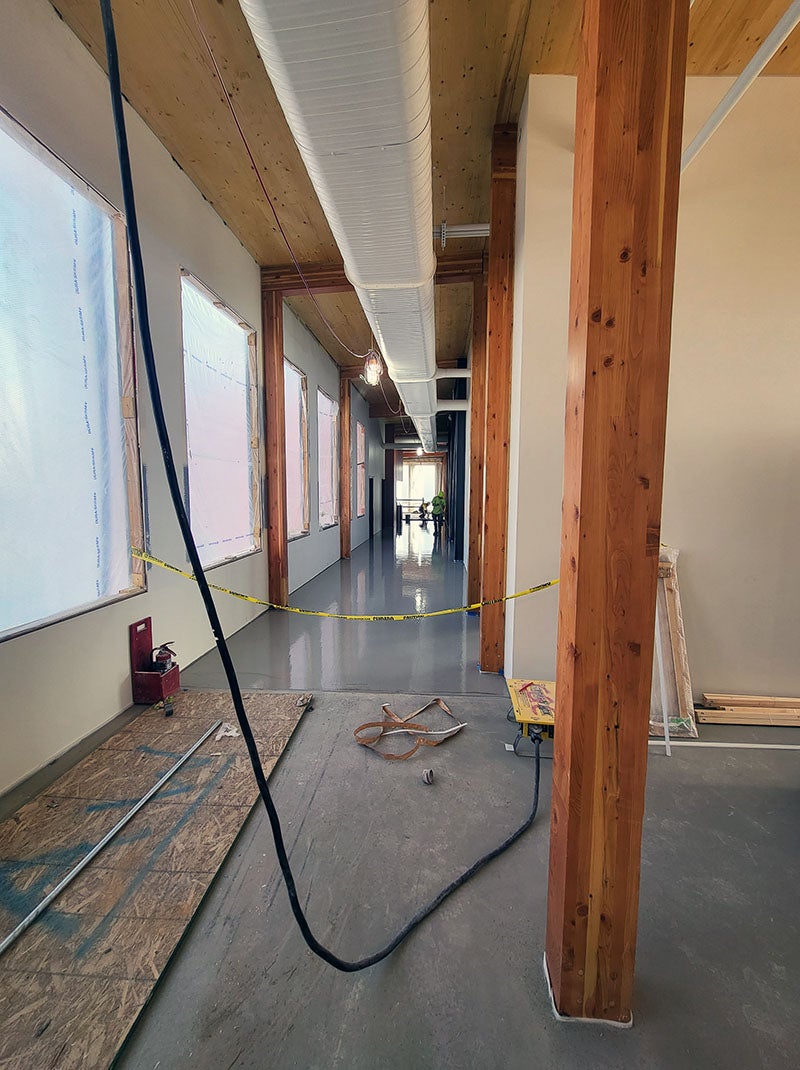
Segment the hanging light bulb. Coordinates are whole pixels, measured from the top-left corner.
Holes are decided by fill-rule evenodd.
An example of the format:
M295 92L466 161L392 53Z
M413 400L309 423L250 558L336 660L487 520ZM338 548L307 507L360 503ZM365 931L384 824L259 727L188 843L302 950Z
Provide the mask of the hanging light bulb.
M424 452L422 447L420 446L421 447L417 447L416 452L417 456L422 456Z
M374 349L370 349L365 356L363 373L363 377L369 386L376 386L379 384L383 371L383 364L379 353Z

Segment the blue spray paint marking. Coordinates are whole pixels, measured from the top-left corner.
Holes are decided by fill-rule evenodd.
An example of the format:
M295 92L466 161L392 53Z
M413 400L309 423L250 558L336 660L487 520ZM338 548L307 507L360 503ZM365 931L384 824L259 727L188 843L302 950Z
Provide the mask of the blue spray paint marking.
M46 873L23 891L17 887L16 879L20 873L39 867L57 867L62 873L60 879L94 848L94 843L83 842L75 845L55 848L27 859L0 859L0 905L14 917L20 919L25 918L57 882L51 873ZM50 909L40 919L52 933L65 939L74 933L80 924L80 917ZM99 802L86 805L86 813L92 813L133 807L139 798ZM185 781L173 782L159 792L159 797L179 795L189 791L196 785ZM112 843L116 846L124 846L152 835L152 829L148 827L137 833L117 836ZM136 749L146 754L177 761L182 755L173 751L156 749L141 744ZM207 757L194 756L185 764L184 769L208 765L214 759ZM156 775L156 781L168 771L168 767Z
M232 754L225 761L220 769L155 846L147 862L133 877L126 890L109 913L104 917L90 935L79 945L75 958L80 959L85 957L106 933L114 920L118 917L122 909L133 896L153 869L156 863L169 846L173 838L186 824L225 776L233 764L235 758Z
M26 917L58 882L49 870L24 890L17 887L16 878L24 872L41 866L57 867L61 872L60 880L94 847L94 843L84 842L68 847L59 847L25 860L0 859L0 905L14 917L20 920ZM75 915L62 913L52 907L38 919L54 934L65 939L74 933L81 924L81 918ZM118 837L114 842L119 845L129 844L146 838L153 833L149 827L138 832Z
M139 797L125 799L105 800L87 805L86 812L91 813L102 812L114 809L130 808L138 802ZM170 781L170 786L162 788L158 793L159 798L184 794L196 786L192 781L186 781L182 773L176 774L175 779ZM146 745L137 745L136 750L147 755L168 758L175 762L183 755L169 750L159 750ZM184 764L183 770L189 771L193 768L201 768L211 763L214 758L195 755ZM154 782L161 778L169 770L165 769L156 774Z
M141 744L136 749L142 753L153 756L169 758L175 761L182 757L181 753L174 752L150 747L149 745ZM195 755L186 762L184 768L198 767L210 764L214 759L210 757L204 757Z

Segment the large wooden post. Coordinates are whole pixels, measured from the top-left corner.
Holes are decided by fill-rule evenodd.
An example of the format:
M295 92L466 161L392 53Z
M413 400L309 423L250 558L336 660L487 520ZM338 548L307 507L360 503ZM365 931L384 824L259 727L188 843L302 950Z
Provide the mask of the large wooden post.
M351 448L351 386L349 378L340 375L340 404L339 408L340 422L339 447L339 514L340 536L340 558L350 559L351 554L351 473L352 469Z
M586 0L578 87L569 350L553 786L546 958L557 1009L567 1015L625 1021L631 1017L658 555L689 0Z
M486 413L486 311L487 291L485 278L481 276L473 280L473 312L470 390L470 468L467 603L474 604L481 600L481 555L483 528L484 479L484 456Z
M513 125L501 125L494 128L491 160L490 229L488 275L486 403L482 564L482 597L484 601L501 598L506 592L506 549L508 514L509 453L514 252L517 128ZM504 660L505 604L498 602L482 608L480 622L480 667L482 671L501 672Z
M283 331L283 295L274 291L263 294L262 312L263 320L267 482L266 492L267 506L267 555L269 600L275 604L286 605L288 601L288 542L285 439L284 356Z

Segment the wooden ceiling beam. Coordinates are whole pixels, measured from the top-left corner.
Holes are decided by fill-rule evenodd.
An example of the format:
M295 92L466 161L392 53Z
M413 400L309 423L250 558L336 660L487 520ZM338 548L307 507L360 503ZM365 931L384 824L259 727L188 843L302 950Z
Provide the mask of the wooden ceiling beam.
M352 292L354 288L347 278L341 261L331 263L301 264L299 269L292 264L275 267L261 267L262 294L281 292L284 297L303 296L309 291L316 294ZM482 276L485 270L484 253L479 252L443 255L437 256L436 285L471 283L474 278Z
M398 421L402 418L406 416L404 408L401 406L400 412L395 411L385 404L370 404L369 409L370 418L377 419L382 419Z

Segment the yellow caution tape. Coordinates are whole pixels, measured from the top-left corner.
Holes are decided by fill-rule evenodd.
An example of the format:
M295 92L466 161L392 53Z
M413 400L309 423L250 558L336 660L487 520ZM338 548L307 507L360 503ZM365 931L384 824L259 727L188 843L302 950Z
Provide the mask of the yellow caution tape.
M211 589L248 602L290 613L342 620L371 622L417 620L427 618L475 611L483 607L494 605L529 595L556 586L560 579L554 579L513 594L464 606L422 613L406 614L389 614L357 615L325 612L281 605L238 592L212 583L207 584ZM157 558L135 547L131 551L133 557L177 574L189 580L196 581L195 575Z

